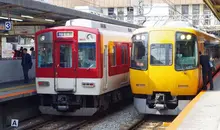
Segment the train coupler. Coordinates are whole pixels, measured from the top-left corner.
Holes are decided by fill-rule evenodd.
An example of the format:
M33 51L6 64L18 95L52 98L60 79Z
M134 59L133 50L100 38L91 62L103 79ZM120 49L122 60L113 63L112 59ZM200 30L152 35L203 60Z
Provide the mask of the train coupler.
M81 106L79 105L81 104L73 101L71 103L71 99L70 101L69 96L65 95L59 95L58 94L57 99L54 103L53 101L53 109L54 107L57 111L62 112L72 112L80 108Z
M167 108L166 105L167 104L154 104L154 108L158 110L162 110Z

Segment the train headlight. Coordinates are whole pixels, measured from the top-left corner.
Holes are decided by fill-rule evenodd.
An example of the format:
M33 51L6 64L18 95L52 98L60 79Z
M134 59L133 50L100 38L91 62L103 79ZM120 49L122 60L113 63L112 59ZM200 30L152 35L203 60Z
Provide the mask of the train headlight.
M145 36L143 34L141 37L141 40L145 40Z
M191 40L192 36L193 35L188 34L186 37L187 40Z
M185 39L185 35L183 33L180 37L181 40L184 40Z
M45 39L45 36L41 36L40 39L42 41L46 40Z
M140 40L141 39L140 35L136 35L136 40Z
M188 33L184 32L180 33L182 32L177 32L176 35L176 40L179 41L192 41L194 38L193 34Z

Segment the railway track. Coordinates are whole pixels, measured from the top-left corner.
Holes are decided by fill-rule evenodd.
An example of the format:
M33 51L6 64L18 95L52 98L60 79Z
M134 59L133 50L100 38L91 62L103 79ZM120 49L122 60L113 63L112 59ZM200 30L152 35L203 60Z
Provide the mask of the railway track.
M37 117L35 117L26 121L21 122L17 128L9 128L6 130L70 130L83 129L83 130L88 126L92 127L93 126L98 123L102 121L103 118L108 116L114 113L122 110L126 107L132 103L129 101L125 101L121 103L117 103L112 106L107 110L103 112L101 112L90 117L71 117L59 116L55 116L41 115Z
M120 130L165 130L174 119L176 117L172 116L167 116L151 115L147 115L146 117L142 116L140 116L136 119L131 122L130 122L127 124L121 125Z
M85 125L91 121L87 120L84 120L86 119L80 118L67 117L49 116L39 116L21 123L18 128L9 128L6 130L72 130L80 128L80 127Z

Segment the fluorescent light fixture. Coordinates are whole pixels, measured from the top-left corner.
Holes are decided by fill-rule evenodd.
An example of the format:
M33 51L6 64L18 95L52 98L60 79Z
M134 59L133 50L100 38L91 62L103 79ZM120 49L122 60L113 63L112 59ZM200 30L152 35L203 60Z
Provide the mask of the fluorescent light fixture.
M21 17L33 19L35 17L25 15L21 15Z
M0 19L9 19L6 17L0 17Z
M45 21L54 22L55 22L55 20L49 19L45 19Z
M11 20L16 21L24 21L21 19L11 18ZM4 17L0 17L0 19L4 19L8 20L10 18Z
M24 21L21 19L11 18L11 20L16 21Z

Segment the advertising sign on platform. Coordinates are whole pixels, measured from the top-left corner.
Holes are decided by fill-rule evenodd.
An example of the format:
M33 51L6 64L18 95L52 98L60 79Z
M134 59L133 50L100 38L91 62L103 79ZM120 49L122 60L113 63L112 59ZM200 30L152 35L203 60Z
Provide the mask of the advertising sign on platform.
M14 28L15 32L14 30L16 36L17 35L33 35L38 31L43 30L41 29L45 29L45 27L43 26L15 26Z

